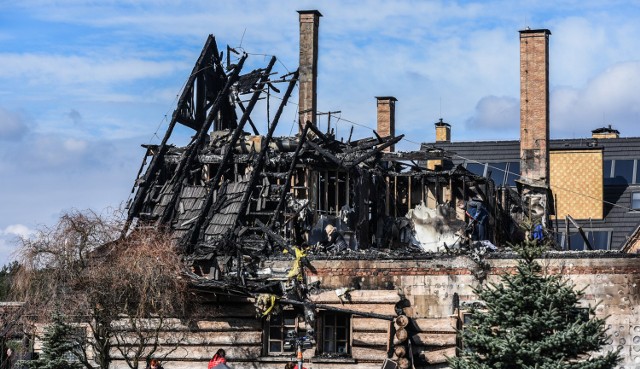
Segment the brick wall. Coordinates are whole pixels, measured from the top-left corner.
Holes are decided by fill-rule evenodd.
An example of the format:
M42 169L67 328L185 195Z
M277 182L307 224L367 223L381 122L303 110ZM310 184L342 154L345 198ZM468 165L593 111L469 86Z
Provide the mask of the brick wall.
M472 290L481 283L476 276L481 268L468 256L440 257L399 260L389 259L349 260L341 259L311 259L315 273L307 272L308 283L319 281L323 292L310 294L312 302L356 311L396 316L397 303L403 295L410 303L401 310L413 320L412 347L427 363L416 368L446 368L446 357L456 354L456 329L460 328L464 305L478 300ZM596 316L607 319L608 333L612 336L605 350L620 349L623 357L622 367L634 367L640 360L640 280L640 256L613 253L566 252L553 254L552 258L540 260L548 273L562 274L579 289L585 289L582 304L596 306ZM189 336L186 344L170 354L164 362L165 367L175 369L204 368L215 350L225 347L231 367L238 369L260 368L281 369L292 356L276 357L262 356L263 326L261 319L256 317L251 299L227 299L221 296L217 303L210 303L206 316L191 322L176 320L174 332L183 332ZM319 369L379 369L392 344L388 339L393 333L391 321L354 315L351 321L351 358L325 358L315 357L314 347L304 351L305 367ZM487 259L490 267L485 283L498 282L501 274L514 272L516 260L504 254L503 258ZM292 264L292 260L266 260L263 266L283 271ZM343 287L354 287L349 299L340 298L334 290ZM123 361L117 360L112 364L115 369L127 368ZM455 301L459 301L463 308L455 309Z
M603 219L603 155L602 148L597 149L567 150L554 150L550 152L550 183L552 192L556 196L557 218L564 219L567 214L576 219Z
M451 141L451 137L450 132L451 131L450 126L446 125L439 125L441 126L436 125L436 134L435 136L436 142L449 142Z

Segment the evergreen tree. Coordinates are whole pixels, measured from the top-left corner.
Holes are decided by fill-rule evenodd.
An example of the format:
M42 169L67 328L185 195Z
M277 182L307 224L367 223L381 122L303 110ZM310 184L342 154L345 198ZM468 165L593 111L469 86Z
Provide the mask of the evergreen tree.
M17 270L18 270L19 266L17 261L14 261L4 265L0 270L0 301L10 301L10 296L9 294L12 282L12 278L14 277Z
M502 275L499 283L480 287L474 291L485 304L484 309L472 309L471 323L463 329L462 338L465 347L460 356L449 359L452 369L508 369L515 368L560 369L612 369L620 361L618 352L610 352L600 355L595 354L608 340L604 319L593 317L593 308L581 309L578 303L584 291L578 291L560 275L544 275L541 266L535 259L542 255L544 248L534 240L525 240L522 246L516 248L521 258L518 263L516 273Z
M42 351L38 359L24 362L27 369L77 369L81 368L81 364L74 362L70 362L67 358L73 357L77 343L73 335L72 327L65 323L62 316L56 312L53 316L51 324L46 327L44 336Z

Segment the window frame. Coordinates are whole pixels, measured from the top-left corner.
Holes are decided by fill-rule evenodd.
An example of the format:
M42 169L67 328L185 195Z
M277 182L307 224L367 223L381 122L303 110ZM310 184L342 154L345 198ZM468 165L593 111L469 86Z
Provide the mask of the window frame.
M277 316L272 315L265 320L264 329L263 328L265 338L263 344L263 348L264 356L290 356L296 352L295 344L290 350L285 350L285 345L287 345L287 332L291 329L286 329L289 327L293 327L294 332L299 335L301 331L306 331L301 328L301 319L295 310L284 309L278 314L280 318L280 323L277 327L273 325L272 319ZM272 338L272 328L279 328L280 332L281 338ZM280 351L272 351L272 342L279 342L280 346ZM293 318L295 324L285 324L287 318L289 319Z
M351 357L352 347L351 341L352 335L352 314L330 311L322 311L320 315L319 322L321 329L317 330L319 335L316 348L318 354L329 354L338 355L346 357ZM327 336L327 327L333 327L333 337L329 338ZM333 350L327 350L326 347L327 342L334 342ZM341 337L337 337L338 333L338 329L343 329L345 334ZM340 352L338 346L339 342L344 344L344 352ZM345 325L338 325L337 320L342 316ZM334 318L332 322L328 321L330 317Z
M496 187L516 187L515 183L512 185L508 184L511 174L516 178L513 180L520 178L520 165L519 161L495 161L487 162L469 161L465 161L464 164L465 169L470 170L468 168L469 164L477 165L481 165L483 167L482 174L473 173L480 176L493 179L492 177L499 176L493 172L498 171L502 172L502 179L499 183L494 180ZM514 164L517 164L517 172L513 172L513 168ZM504 164L504 169L496 167L499 164ZM491 177L488 175L491 170Z
M607 241L606 248L600 248L594 247L594 250L611 250L613 233L613 229L591 228L586 229L582 228L585 233L587 238L591 242L596 239L592 238L592 232L607 232ZM581 249L567 249L567 242L566 232L562 231L559 231L556 238L556 242L558 242L558 245L562 251L586 251L586 246L583 241ZM580 233L576 230L573 229L569 231L570 236L578 235Z
M640 165L640 159L618 158L616 159L607 159L603 160L603 167L604 185L620 185L623 183L613 181L616 177L616 170L617 162L624 161L632 161L632 166L631 181L629 181L625 184L631 185L632 184L640 184L640 179L638 166ZM610 162L609 169L609 173L604 173L607 166L606 162Z
M638 210L640 210L640 191L635 191L631 193L630 200L630 205L629 205L632 212L634 212ZM634 206L634 196L635 198L637 194L638 199L636 199L637 203L636 202L636 206Z

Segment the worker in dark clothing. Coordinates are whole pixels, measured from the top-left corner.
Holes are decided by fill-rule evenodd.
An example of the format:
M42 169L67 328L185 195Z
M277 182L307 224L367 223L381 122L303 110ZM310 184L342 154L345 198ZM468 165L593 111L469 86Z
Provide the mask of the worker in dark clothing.
M486 223L487 223L489 214L481 198L478 197L468 201L467 206L466 212L470 219L470 227L472 228L471 239L474 241L483 240L487 240L486 233Z
M326 231L329 246L328 249L335 252L341 252L347 249L348 245L342 234L332 225L330 224L325 227L325 233Z

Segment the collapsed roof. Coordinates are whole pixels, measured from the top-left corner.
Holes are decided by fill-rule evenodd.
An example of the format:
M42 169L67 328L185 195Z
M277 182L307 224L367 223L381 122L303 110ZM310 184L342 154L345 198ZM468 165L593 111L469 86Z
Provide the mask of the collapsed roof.
M308 120L294 137L274 137L275 129L299 78L298 71L278 77L272 70L277 58L272 57L267 66L245 73L242 69L249 55L244 54L233 64L228 55L226 64L213 36L209 36L180 97L164 137L159 145L144 145L146 152L134 189L136 193L129 207L127 229L135 224L169 228L189 264L218 269L217 257L236 257L242 265L240 258L257 259L276 254L294 245L324 245L319 251L331 253L367 250L409 248L416 252L438 251L459 241L458 231L466 225L456 215L456 200L476 194L485 198L492 208L492 182L460 168L448 170L428 170L425 165L426 161L447 159L447 153L437 149L412 152L390 152L389 148L400 141L404 136L375 136L359 139L338 140L331 132L322 132ZM259 133L252 115L257 102L266 94L277 95L281 101L276 112L267 124L268 132L264 136ZM191 140L184 148L168 144L177 124L194 130ZM287 85L283 93L275 85L279 83Z

